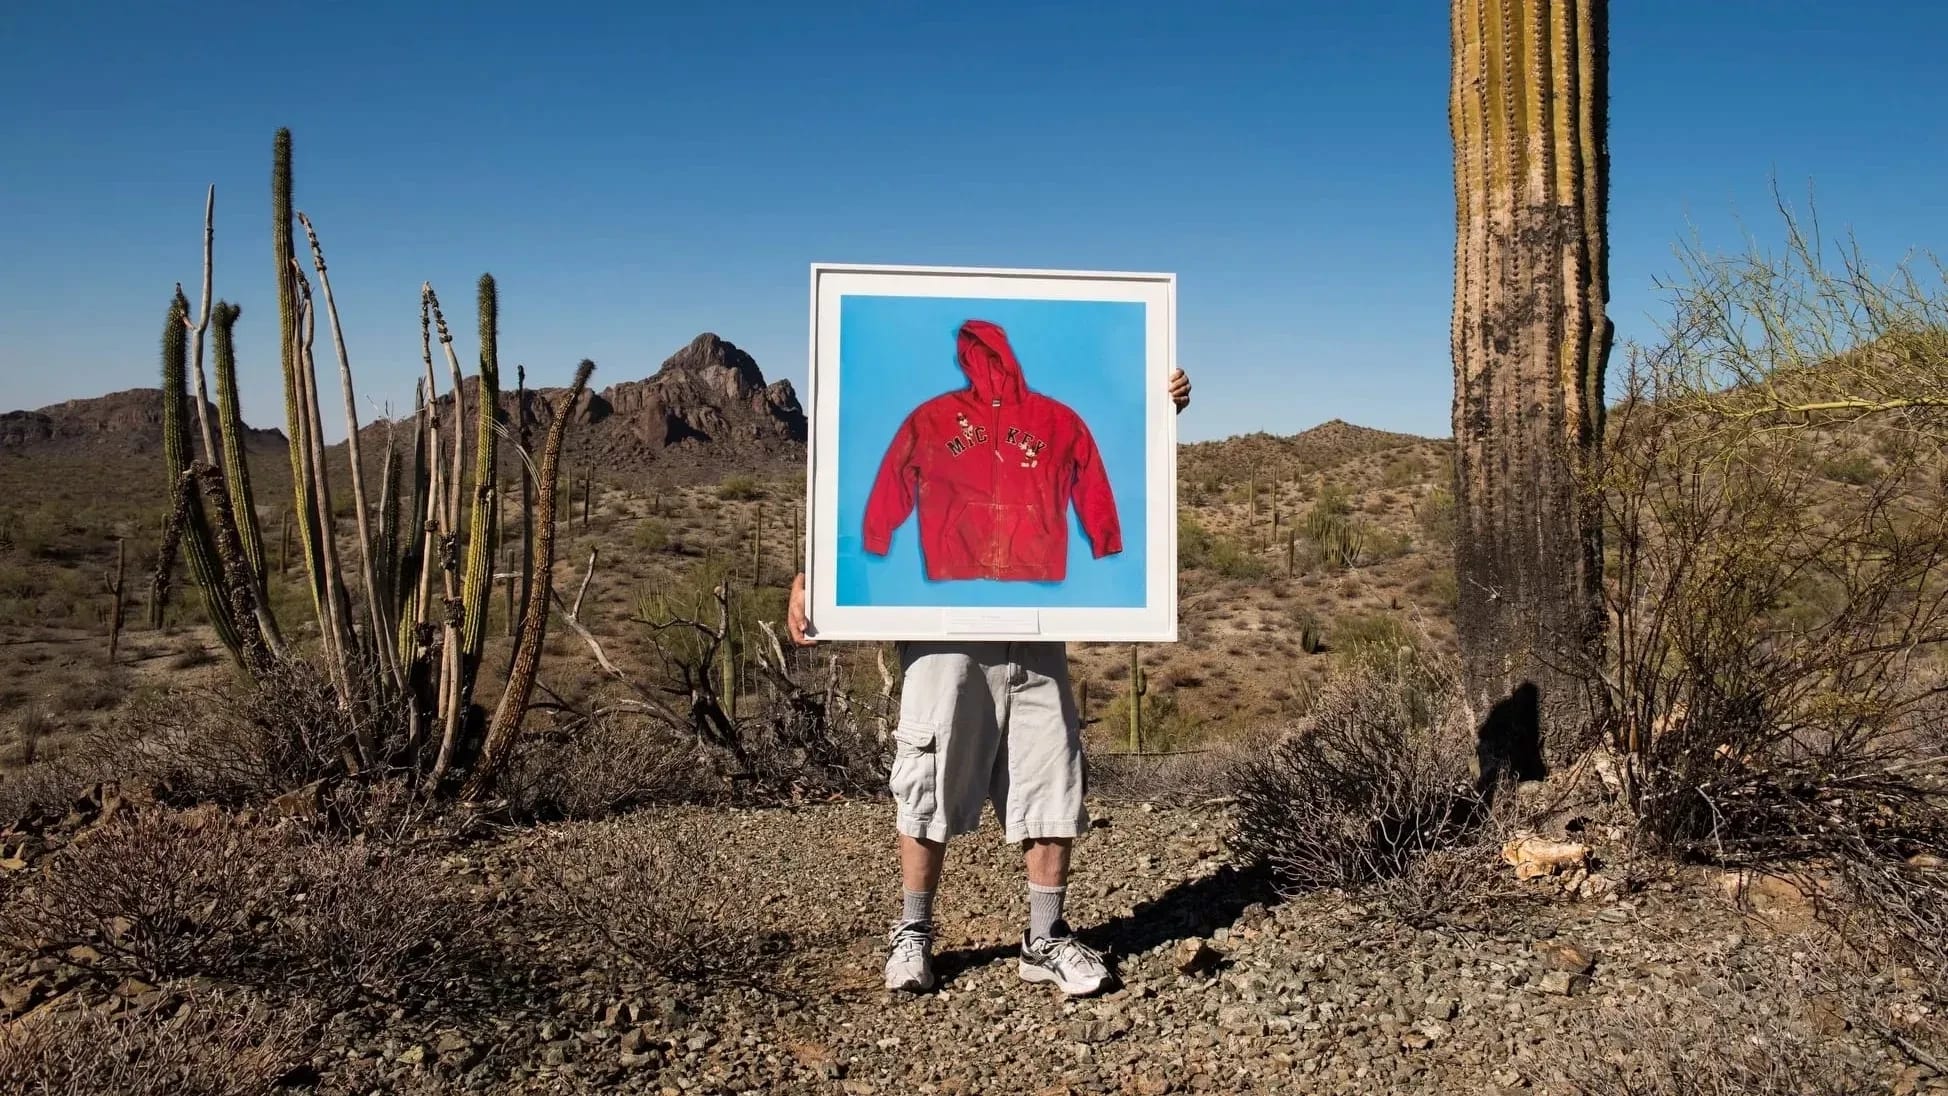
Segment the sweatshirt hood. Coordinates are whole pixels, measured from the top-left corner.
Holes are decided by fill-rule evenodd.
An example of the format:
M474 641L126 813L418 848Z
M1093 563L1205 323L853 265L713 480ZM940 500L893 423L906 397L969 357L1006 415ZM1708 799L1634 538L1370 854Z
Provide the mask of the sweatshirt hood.
M994 323L982 320L968 320L959 329L957 345L959 362L977 396L985 403L1016 403L1023 397L1026 387L1020 366L1002 328Z

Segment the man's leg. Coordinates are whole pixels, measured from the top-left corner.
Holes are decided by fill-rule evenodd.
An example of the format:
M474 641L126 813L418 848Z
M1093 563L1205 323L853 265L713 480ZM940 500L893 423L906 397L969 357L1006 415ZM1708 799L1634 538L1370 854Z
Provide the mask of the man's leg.
M934 892L941 875L946 842L954 835L974 830L987 795L987 776L999 744L998 726L986 685L985 663L992 661L981 645L904 644L900 647L904 678L894 760L889 785L897 806L902 892L901 914L890 934L891 951L886 968L886 984L890 989L913 991L930 989L934 982L931 961Z
M1071 995L1091 994L1107 986L1111 976L1102 957L1074 939L1062 915L1073 840L1087 829L1089 822L1084 802L1084 770L1079 718L1070 695L1065 646L1056 642L1017 645L1002 707L1005 715L1004 750L991 781L997 809L1005 819L1009 839L1022 843L1029 891L1030 924L1022 939L1020 973L1025 980L1054 983Z
M1029 892L1030 918L1028 933L1030 941L1052 938L1058 933L1057 925L1063 922L1063 911L1073 840L1068 838L1043 838L1026 841L1024 856Z
M945 844L900 834L898 841L903 893L903 921L931 923L933 898L944 866Z

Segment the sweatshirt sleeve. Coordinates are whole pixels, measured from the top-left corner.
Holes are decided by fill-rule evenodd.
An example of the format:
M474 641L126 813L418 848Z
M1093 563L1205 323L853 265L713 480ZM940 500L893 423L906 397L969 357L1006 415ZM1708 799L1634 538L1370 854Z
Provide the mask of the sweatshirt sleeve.
M1098 559L1122 552L1123 545L1115 498L1099 451L1085 423L1078 416L1075 421L1076 441L1073 449L1074 471L1073 502L1084 532L1091 542L1094 557Z
M884 456L866 504L863 529L865 550L870 554L884 556L890 549L892 534L910 515L915 504L917 433L913 417L909 416L897 430Z

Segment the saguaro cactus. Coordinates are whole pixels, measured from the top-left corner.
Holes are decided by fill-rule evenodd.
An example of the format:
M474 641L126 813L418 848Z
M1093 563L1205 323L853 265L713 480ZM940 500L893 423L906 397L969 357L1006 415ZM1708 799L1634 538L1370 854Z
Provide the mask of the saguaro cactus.
M1601 527L1578 487L1580 473L1602 438L1603 379L1612 339L1607 303L1607 6L1603 0L1453 0L1450 121L1454 147L1457 236L1452 340L1460 632L1466 689L1481 727L1483 761L1496 768L1513 759L1517 770L1540 768L1538 733L1575 740L1589 724L1587 695L1571 667L1592 664L1601 651Z

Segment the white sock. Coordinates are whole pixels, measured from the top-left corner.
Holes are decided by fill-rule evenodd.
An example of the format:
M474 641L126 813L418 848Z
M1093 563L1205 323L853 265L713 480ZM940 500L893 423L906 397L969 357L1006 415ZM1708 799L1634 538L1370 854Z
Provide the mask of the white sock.
M1052 938L1055 934L1055 926L1062 920L1066 886L1047 887L1032 883L1028 883L1030 914L1029 937L1031 941Z

